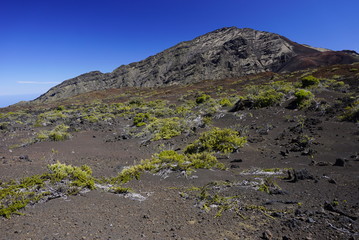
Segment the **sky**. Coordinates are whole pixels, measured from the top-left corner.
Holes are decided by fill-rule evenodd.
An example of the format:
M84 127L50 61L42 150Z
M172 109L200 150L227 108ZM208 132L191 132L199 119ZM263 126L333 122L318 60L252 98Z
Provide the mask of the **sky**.
M165 0L45 0L9 0L0 2L0 108L24 100L32 100L63 81L91 71L110 72L121 65L141 60L160 52L182 41L187 41L218 28L235 26L239 28L246 27L279 34L299 43L336 50L350 49L359 52L359 0L303 0L299 1L277 0L270 1L266 0Z

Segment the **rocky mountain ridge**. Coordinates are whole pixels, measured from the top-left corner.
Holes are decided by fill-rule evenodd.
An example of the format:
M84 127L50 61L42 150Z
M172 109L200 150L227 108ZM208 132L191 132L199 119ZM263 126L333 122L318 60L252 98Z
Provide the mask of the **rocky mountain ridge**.
M102 73L98 71L89 72L65 81L54 87L34 101L38 103L58 100L97 90L126 87L153 87L167 85L183 84L197 82L202 80L231 78L251 74L269 71L278 72L293 71L310 67L344 63L351 63L359 60L359 58L349 53L328 51L322 52L307 46L301 45L277 34L259 31L247 28L240 29L235 27L219 29L196 38L190 41L182 42L166 50L144 60L121 66L110 73Z

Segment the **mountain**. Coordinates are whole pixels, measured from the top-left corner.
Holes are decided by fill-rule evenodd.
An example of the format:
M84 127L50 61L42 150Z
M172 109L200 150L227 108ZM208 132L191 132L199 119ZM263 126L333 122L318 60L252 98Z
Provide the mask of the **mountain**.
M162 52L138 62L120 66L111 73L102 73L98 71L93 71L65 81L46 92L33 102L45 102L57 100L96 90L126 87L152 87L166 85L183 84L197 82L202 80L231 78L268 71L277 72L285 72L326 65L348 63L359 61L358 54L348 51L339 52L329 51L299 44L277 34L245 28L241 29L234 27L219 29L196 38L190 41L182 42Z

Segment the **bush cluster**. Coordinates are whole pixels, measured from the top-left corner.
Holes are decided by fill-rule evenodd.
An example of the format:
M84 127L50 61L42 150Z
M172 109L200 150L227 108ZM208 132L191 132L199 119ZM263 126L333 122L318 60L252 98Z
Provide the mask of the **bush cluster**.
M185 148L185 153L194 154L192 153L211 152L219 152L227 154L233 152L244 145L246 142L246 137L240 137L238 132L234 130L226 128L222 129L215 127L209 131L202 133L200 137L195 141L189 145Z
M314 87L314 86L318 86L320 82L320 80L312 75L308 75L310 76L306 76L301 79L302 85L303 88Z
M5 183L0 183L0 215L8 218L13 214L21 214L17 211L30 204L34 204L45 198L53 197L57 197L60 195L67 195L76 194L84 188L95 189L95 178L93 177L91 168L86 165L79 167L58 163L48 165L48 172L41 175L35 175L30 177L26 177L17 182L18 181L12 181Z
M48 140L53 141L62 141L67 139L70 138L71 135L67 132L69 128L69 126L62 124L57 126L52 130L50 131L41 131L37 134L36 139L36 141L44 141Z
M295 102L297 106L297 107L301 109L306 108L310 106L314 97L313 93L311 91L303 89L300 89L296 91L294 95L296 98Z
M227 154L232 152L243 146L246 142L246 138L239 136L238 132L230 129L221 129L216 127L204 133L194 142L185 148L184 155L172 150L166 150L155 155L150 159L142 160L141 163L127 168L120 172L119 175L111 180L113 182L122 184L134 179L138 179L143 172L150 172L155 173L167 169L174 171L184 171L189 174L196 169L203 168L216 168L223 169L226 167L216 159L213 153L218 152Z
M209 100L210 98L211 100L211 96L208 95L203 93L204 94L202 94L195 99L197 100L195 100L197 104L200 104L205 102Z
M254 95L250 96L250 98L253 102L254 109L255 108L261 108L266 107L273 106L280 103L284 95L283 93L273 90L275 89L271 89L266 91L261 91L258 95Z
M359 99L355 101L354 101L348 106L344 109L344 113L342 116L338 117L342 120L357 122L359 121Z

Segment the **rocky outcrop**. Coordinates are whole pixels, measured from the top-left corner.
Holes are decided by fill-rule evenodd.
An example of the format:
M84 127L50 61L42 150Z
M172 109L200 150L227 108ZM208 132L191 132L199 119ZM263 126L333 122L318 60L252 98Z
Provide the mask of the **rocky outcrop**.
M67 80L51 89L46 93L35 100L35 102L44 102L66 98L90 91L131 86L142 87L150 87L173 84L184 84L209 79L219 79L235 77L267 71L280 72L297 70L301 68L311 67L311 59L300 64L296 64L296 59L301 62L301 57L329 53L319 51L313 48L295 43L280 35L246 28L242 29L232 28L223 28L206 34L189 41L180 43L175 46L142 61L120 66L111 73L92 72ZM348 61L355 61L355 57L340 53L347 56ZM340 59L333 61L340 64ZM321 59L321 64L326 62ZM313 66L318 67L315 62Z

